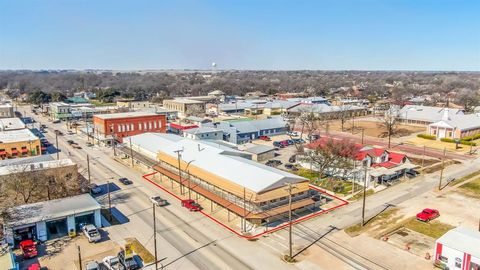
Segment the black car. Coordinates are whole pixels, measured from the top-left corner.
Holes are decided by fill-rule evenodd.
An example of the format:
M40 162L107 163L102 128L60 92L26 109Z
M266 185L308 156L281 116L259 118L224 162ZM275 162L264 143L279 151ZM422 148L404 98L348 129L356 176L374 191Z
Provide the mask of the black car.
M140 264L136 261L135 255L131 257L127 258L125 258L125 255L123 250L119 252L117 256L124 269L129 270L134 270L139 269L141 268Z
M126 178L121 178L117 179L120 180L118 181L125 185L129 185L133 183L132 181Z
M70 144L70 145L76 143L72 140L67 140L67 143Z
M290 164L291 163L295 163L296 161L296 155L292 155L289 159Z
M285 164L285 168L286 168L293 171L298 171L298 168L293 164Z
M282 164L282 162L278 160L270 160L266 162L266 164L267 166L276 167Z

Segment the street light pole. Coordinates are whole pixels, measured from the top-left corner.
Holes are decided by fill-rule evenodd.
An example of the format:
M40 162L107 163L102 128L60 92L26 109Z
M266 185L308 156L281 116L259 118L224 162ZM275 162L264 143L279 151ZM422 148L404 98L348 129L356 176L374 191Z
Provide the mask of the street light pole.
M129 137L130 152L131 158L131 164L133 168L134 166L133 151L131 137Z
M362 226L366 225L365 224L365 212L366 194L367 176L367 166L365 166L364 184L363 190L363 194L362 211Z
M107 190L108 196L109 212L109 219L111 222L112 217L111 204L110 187L110 183L111 182L107 181Z
M59 160L59 155L58 140L58 131L55 132L56 148L56 152L57 160Z
M79 264L79 269L81 270L83 269L82 262L81 251L80 246L77 245L78 254Z
M153 203L153 218L154 242L154 247L155 265L155 270L159 269L158 268L158 260L157 249L156 228L156 210L155 203Z
M87 155L87 166L88 180L89 184L91 183L90 172L90 159L88 153Z

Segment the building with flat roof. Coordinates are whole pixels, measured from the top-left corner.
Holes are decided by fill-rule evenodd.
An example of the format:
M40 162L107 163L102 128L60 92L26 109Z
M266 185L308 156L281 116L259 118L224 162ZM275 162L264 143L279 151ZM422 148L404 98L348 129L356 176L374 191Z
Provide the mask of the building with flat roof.
M13 107L12 105L8 103L3 103L5 104L0 104L0 118L10 118L15 116L14 113Z
M186 189L192 197L199 196L207 199L254 224L264 224L285 216L288 212L288 192L285 188L286 183L291 183L296 187L292 195L292 210L299 212L316 206L316 202L311 198L316 191L310 190L308 179L258 163L247 158L244 152L231 148L201 141L197 141L179 137L171 134L147 133L131 137L133 148L137 153L148 153L149 158L156 156L153 162L155 170L165 177L179 185L181 190Z
M210 127L197 127L199 128L195 128L184 130L183 132L183 136L190 139L197 140L223 140L223 132L222 130Z
M99 141L109 144L114 140L119 142L123 142L123 138L127 136L131 136L148 132L161 132L165 133L167 124L166 115L140 111L138 112L131 112L107 114L94 115L93 120L93 137Z
M252 160L259 162L271 159L275 157L275 147L267 145L251 145L242 150L251 154L252 154Z
M74 118L73 114L72 116L72 111L78 110L80 108L84 107L93 108L94 106L93 104L87 103L76 103L56 102L51 102L50 104L49 102L48 112L52 120L66 120Z
M443 269L461 269L476 270L480 269L480 232L464 227L457 227L452 229L436 240L435 247L435 265Z
M330 105L323 103L304 103L293 107L287 110L287 114L290 116L298 116L304 114L313 114L319 117L326 119L336 119L340 117L340 115L345 113L349 117L353 117L367 115L368 111L366 107L361 107L352 105L338 106Z
M259 138L261 136L271 136L283 134L287 132L286 121L281 117L274 117L270 118L257 120L233 121L222 121L214 123L207 123L202 126L217 128L223 130L224 135L223 139L226 141L237 144L245 143Z
M186 98L178 98L180 99L163 100L163 105L166 109L178 111L180 116L185 117L191 115L198 115L205 114L206 110L206 102L197 100L193 100Z
M41 146L40 139L32 133L29 129L25 128L25 124L18 118L4 118L0 120L0 158L4 159L9 158L19 157L41 155Z
M59 199L18 206L7 210L8 215L5 221L4 228L4 233L6 241L10 244L18 244L21 240L31 239L41 241L46 241L50 239L66 236L71 232L80 232L80 224L89 223L101 228L101 216L100 212L101 206L89 193L75 196Z

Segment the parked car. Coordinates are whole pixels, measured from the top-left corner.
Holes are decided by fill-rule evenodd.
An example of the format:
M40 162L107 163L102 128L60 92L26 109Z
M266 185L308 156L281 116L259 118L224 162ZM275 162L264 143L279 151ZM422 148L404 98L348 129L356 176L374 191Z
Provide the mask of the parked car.
M24 240L19 243L20 248L23 254L23 258L25 259L32 258L36 257L38 254L35 242L33 240L29 239L25 240Z
M282 164L282 162L278 160L268 160L266 163L267 166L276 167Z
M292 155L289 159L290 164L291 163L295 163L296 161L296 155Z
M159 196L151 196L150 199L151 202L153 203L157 206L165 206L169 203L164 199L163 199Z
M125 185L129 185L133 183L132 181L127 178L119 178L119 182L120 182Z
M302 144L305 143L305 140L297 138L298 139L293 139L294 143L298 144Z
M82 230L83 232L87 238L90 243L94 242L95 243L101 240L101 236L98 230L95 226L91 224L88 224L84 226L83 225Z
M100 266L99 266L98 262L94 261L89 261L91 262L87 262L86 265L85 269L88 270L100 270Z
M285 147L289 146L289 144L287 140L283 140L285 141L280 141L280 145L284 146Z
M89 185L90 193L93 194L97 194L102 193L102 191L101 186L100 188L97 184L93 183Z
M440 216L439 211L435 209L432 209L426 208L416 215L417 220L427 222Z
M27 269L28 270L41 270L42 268L40 264L38 263L34 263L30 265L29 265Z
M284 148L285 146L278 141L274 141L273 144L273 146L280 148Z
M103 259L102 261L104 266L109 270L123 270L124 268L122 264L120 262L118 258L119 257L112 256L108 256L104 258Z
M87 142L86 145L88 147L92 147L93 145L93 143L89 142Z
M138 263L133 256L128 258L125 258L125 254L123 250L119 252L117 256L119 260L123 267L127 270L133 270L140 269L141 267Z
M199 211L203 208L199 205L201 204L196 203L195 201L191 199L186 199L188 200L182 200L181 202L181 206L186 208L191 211Z
M308 138L310 142L316 140L320 138L320 136L316 134L312 134L314 135L310 135Z
M75 133L74 132L69 130L68 132L67 130L67 135L74 135Z
M56 124L62 122L59 120L53 120L52 123Z
M71 145L75 143L73 140L67 140L67 142L70 146Z
M259 139L265 141L271 141L271 138L268 136L260 136Z
M288 145L293 145L294 143L294 141L289 139L287 140L286 141Z
M83 148L79 145L75 143L71 144L71 146L75 149L81 149Z
M298 168L293 164L287 163L289 164L285 164L285 168L286 168L293 171L298 171Z
M54 130L55 133L60 136L64 135L64 133L59 130Z
M287 135L295 137L296 136L298 136L298 132L294 131L291 131L287 132Z

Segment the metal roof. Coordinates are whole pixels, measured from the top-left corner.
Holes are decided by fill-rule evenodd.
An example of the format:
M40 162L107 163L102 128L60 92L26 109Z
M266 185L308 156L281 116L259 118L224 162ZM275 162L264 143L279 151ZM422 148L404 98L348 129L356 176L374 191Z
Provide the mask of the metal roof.
M416 105L406 105L400 109L398 117L402 119L418 121L431 122L431 123L436 122L441 120L444 113L445 108L441 107L424 106ZM459 115L463 115L463 111L459 109L448 108L448 112L449 116Z
M24 205L9 209L8 212L10 216L7 220L7 224L10 226L18 226L35 223L37 222L54 219L96 210L100 210L101 206L89 193L80 195L64 198L47 201Z
M430 124L430 126L448 127L453 128L457 128L461 130L477 129L480 128L480 115L474 114L469 114L465 115L463 114L460 114L456 115L452 115L447 119L443 119L437 122Z
M448 247L459 251L465 253L472 255L473 257L480 258L480 232L468 228L462 227L456 227L446 233L437 240L437 242L442 244Z
M132 136L132 142L141 142L148 152L152 152L156 153L161 152L173 157L177 158L176 150L183 150L181 153L181 159L187 163L191 161L191 165L205 171L218 176L226 180L244 187L254 192L259 193L282 186L288 182L296 183L301 182L308 181L306 178L276 169L244 158L240 151L226 147L218 147L214 144L208 144L201 141L197 141L179 137L172 140L175 137L165 136L170 134L165 134L157 133L154 135L149 135L143 134Z
M14 130L0 131L0 143L1 143L22 142L39 140L40 139L36 136L29 130L25 128L25 129Z
M200 134L205 133L220 132L224 132L220 129L211 127L197 127L199 128L194 128L185 130L184 132L190 134Z
M25 124L20 118L13 117L11 118L1 118L0 121L0 130L3 131L14 130L23 129L27 126Z
M272 151L275 149L273 146L263 145L256 145L245 149L244 151L254 154L260 154Z

